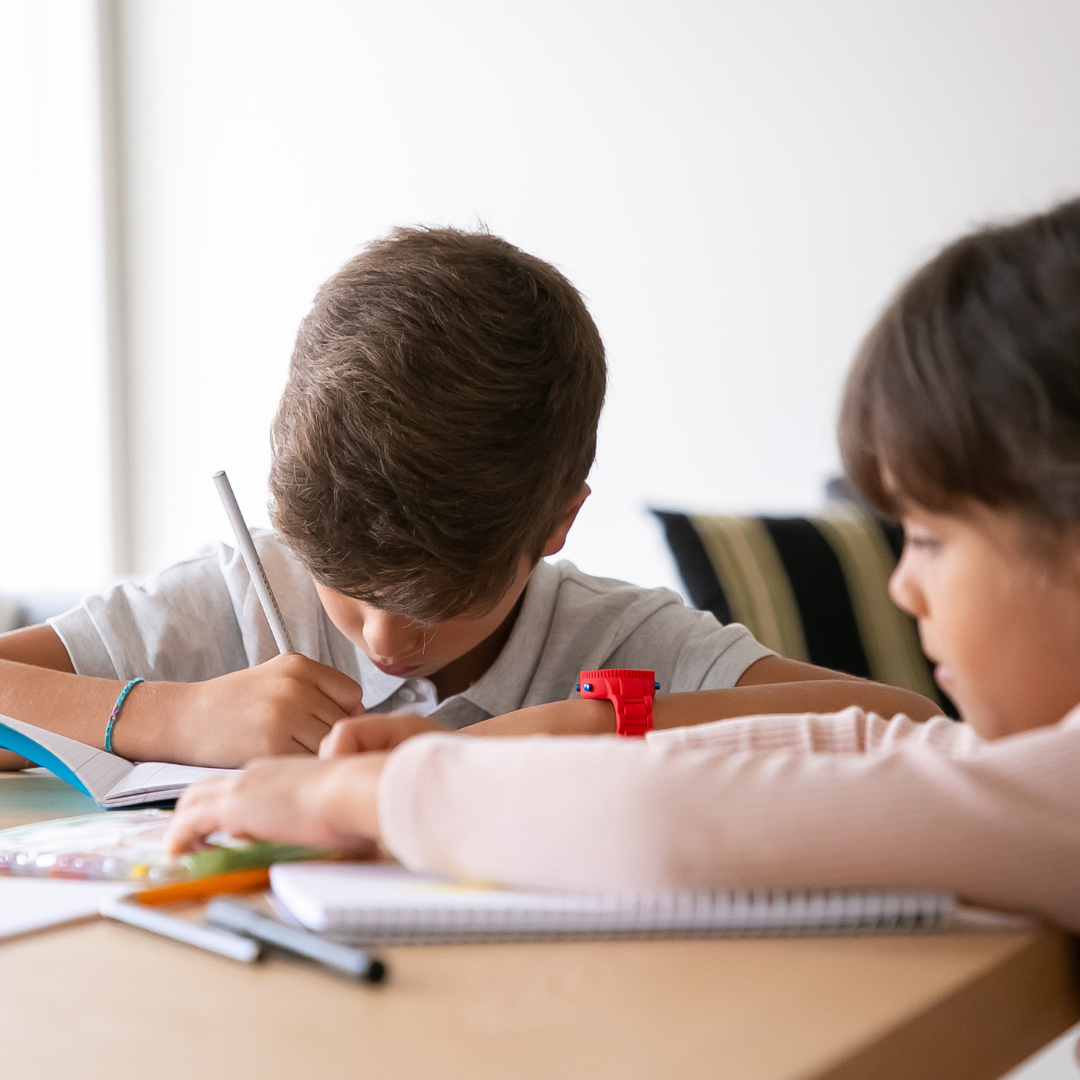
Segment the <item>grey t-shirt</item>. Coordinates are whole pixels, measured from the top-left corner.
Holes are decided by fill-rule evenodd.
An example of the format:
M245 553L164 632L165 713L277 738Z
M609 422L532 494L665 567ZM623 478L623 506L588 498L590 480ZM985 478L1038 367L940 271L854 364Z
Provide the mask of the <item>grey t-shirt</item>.
M524 707L574 697L579 670L613 667L654 669L663 693L732 687L750 664L772 653L739 624L723 626L710 614L685 607L677 594L665 589L643 589L622 582L585 575L569 562L539 563L530 578L522 607L507 643L489 670L465 692L439 702L433 683L423 678L401 678L384 674L336 629L321 606L310 577L276 533L256 530L255 541L297 651L343 672L362 685L365 707L374 713L404 710L432 716L446 728L456 728ZM65 645L78 674L126 680L138 676L151 680L202 681L267 661L278 652L239 551L220 543L141 582L126 581L101 594L87 597L77 607L48 621Z

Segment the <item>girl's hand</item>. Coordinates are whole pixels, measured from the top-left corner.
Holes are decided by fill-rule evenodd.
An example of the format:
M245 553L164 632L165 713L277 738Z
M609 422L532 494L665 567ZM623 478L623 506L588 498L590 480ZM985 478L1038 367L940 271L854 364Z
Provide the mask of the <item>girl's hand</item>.
M351 716L338 721L319 745L319 758L328 759L372 751L389 751L413 735L441 730L431 719L414 714L370 714L361 716Z
M388 754L367 754L342 760L324 761L294 757L282 757L255 761L239 774L207 780L191 786L182 794L164 841L170 854L180 854L219 829L237 837L330 848L354 854L371 854L380 835L377 810L378 783Z

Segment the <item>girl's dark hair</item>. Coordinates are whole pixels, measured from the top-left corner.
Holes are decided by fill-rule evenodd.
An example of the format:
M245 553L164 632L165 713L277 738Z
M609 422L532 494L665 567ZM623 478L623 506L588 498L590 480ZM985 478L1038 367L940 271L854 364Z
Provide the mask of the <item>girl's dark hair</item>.
M986 228L950 244L906 283L866 337L848 377L839 422L839 438L844 468L862 495L884 512L895 517L900 500L908 500L931 511L953 511L969 501L1018 510L1037 523L1057 531L1080 520L1080 198L1012 225Z

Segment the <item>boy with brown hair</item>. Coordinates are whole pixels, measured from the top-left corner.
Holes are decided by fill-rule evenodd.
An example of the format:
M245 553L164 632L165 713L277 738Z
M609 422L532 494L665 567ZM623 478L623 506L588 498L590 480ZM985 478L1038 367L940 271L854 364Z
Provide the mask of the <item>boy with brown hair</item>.
M278 532L256 535L258 548L299 653L280 657L238 553L222 544L138 584L125 582L43 625L0 638L0 711L99 747L126 682L147 679L129 694L111 734L114 750L127 758L235 767L261 754L315 752L336 722L346 719L330 743L335 750L386 747L419 730L469 727L472 733L604 732L615 725L609 702L577 700L573 692L581 668L654 668L665 694L655 705L657 727L756 712L839 708L849 705L929 717L933 704L912 694L778 658L738 625L722 626L709 614L686 609L675 594L586 576L568 563L551 564L586 497L606 379L603 345L579 293L556 269L491 235L446 229L406 229L371 245L323 286L300 329L287 385L272 431L271 515ZM716 690L680 699L680 691Z

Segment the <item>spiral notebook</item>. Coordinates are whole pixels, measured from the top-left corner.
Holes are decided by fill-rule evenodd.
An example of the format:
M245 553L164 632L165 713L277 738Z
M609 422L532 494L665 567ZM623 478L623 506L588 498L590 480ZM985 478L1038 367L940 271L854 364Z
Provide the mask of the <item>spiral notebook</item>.
M376 864L312 863L273 866L270 873L276 909L306 928L349 943L426 943L457 941L541 939L551 937L680 937L801 934L870 934L930 932L954 926L959 907L951 895L902 892L760 890L634 895L574 894L518 891L464 884L439 875L413 873L397 866Z

